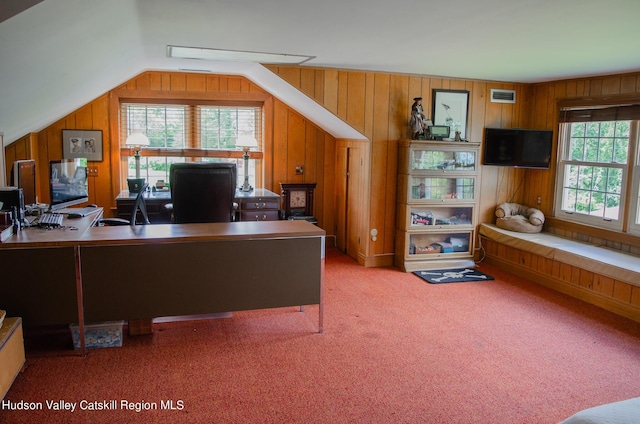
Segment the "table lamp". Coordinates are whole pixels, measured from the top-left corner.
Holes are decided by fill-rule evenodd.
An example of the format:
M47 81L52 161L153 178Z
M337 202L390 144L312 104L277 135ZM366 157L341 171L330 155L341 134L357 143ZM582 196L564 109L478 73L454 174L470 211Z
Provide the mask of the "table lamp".
M128 136L125 144L133 149L135 154L134 156L135 160L136 177L127 179L130 193L136 193L140 190L144 183L145 179L140 177L140 151L142 146L149 146L150 142L146 135L139 133L133 133Z
M253 146L253 148L258 147L258 143L255 137L251 136L239 136L236 142L236 147L239 147L243 149L244 153L243 157L244 161L244 183L241 188L242 191L247 192L252 191L253 187L249 183L248 167L249 157L249 151Z

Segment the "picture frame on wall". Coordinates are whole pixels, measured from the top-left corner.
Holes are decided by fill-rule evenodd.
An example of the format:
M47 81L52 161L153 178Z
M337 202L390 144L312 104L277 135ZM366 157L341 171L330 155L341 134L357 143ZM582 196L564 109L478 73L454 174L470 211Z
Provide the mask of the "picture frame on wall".
M450 127L450 137L453 138L456 131L460 131L460 139L467 140L468 109L469 103L469 91L465 90L455 90L433 89L433 102L432 106L433 116L433 125L444 125Z
M62 134L63 159L82 158L87 158L88 161L103 161L103 142L101 130L73 130L63 129Z

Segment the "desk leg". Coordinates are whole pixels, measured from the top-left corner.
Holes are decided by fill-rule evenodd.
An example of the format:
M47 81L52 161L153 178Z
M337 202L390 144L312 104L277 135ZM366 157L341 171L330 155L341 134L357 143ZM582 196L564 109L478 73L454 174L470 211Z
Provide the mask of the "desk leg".
M85 357L86 353L84 312L83 307L83 295L82 276L81 261L80 246L75 244L74 249L75 273L76 281L77 303L80 344L80 355Z
M324 235L321 239L321 261L320 290L319 309L318 307L319 312L318 329L319 327L318 333L323 333L323 327L324 291L324 286L325 264L325 239Z

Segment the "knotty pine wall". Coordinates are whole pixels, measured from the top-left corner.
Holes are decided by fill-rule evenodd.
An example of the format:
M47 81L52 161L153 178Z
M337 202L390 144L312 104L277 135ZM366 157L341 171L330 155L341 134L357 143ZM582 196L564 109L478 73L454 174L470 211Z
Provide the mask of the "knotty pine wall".
M432 89L468 90L470 94L469 111L469 140L482 141L484 127L529 127L532 111L531 106L531 85L442 78L426 76L288 66L268 66L271 70L365 135L370 141L370 172L366 183L371 191L368 205L368 230L376 228L379 233L375 242L368 238L367 244L362 247L366 263L373 265L391 265L393 257L395 238L395 220L398 140L408 137L408 125L413 97L422 96L425 115L431 116ZM480 205L478 212L478 222L492 222L496 204L506 201L519 202L523 197L523 184L525 171L494 167L484 167L481 171ZM493 103L489 101L491 88L516 89L517 104Z
M122 99L140 99L149 100L169 98L174 99L203 100L260 100L265 102L265 119L264 188L280 193L279 182L317 182L315 194L315 213L320 225L330 234L334 234L335 149L336 139L309 121L283 103L243 77L172 72L161 72L149 71L141 74L66 116L39 132L28 135L6 147L6 163L10 165L14 159L37 158L38 196L41 202L49 203L48 184L48 161L62 158L62 129L86 129L103 130L103 162L89 162L95 169L89 180L90 202L105 206L107 216L114 214L116 196L125 187L121 187L122 162L119 147L118 102ZM304 164L304 174L295 175L296 164Z
M357 246L359 261L367 266L392 265L395 246L395 220L398 140L407 137L412 97L422 96L426 116L431 116L431 89L469 90L470 94L468 130L470 140L481 141L484 127L528 127L533 111L531 107L531 85L442 78L426 76L289 66L285 67L270 66L271 70L369 138L369 145L359 150L366 152L365 172L359 183L368 198L347 205L349 216L357 216L358 229L348 233L359 240L344 240L347 244ZM91 202L115 208L115 197L120 191L121 162L118 141L117 107L120 98L182 98L193 99L248 98L263 97L273 119L265 119L265 187L277 193L279 181L317 182L315 212L322 227L330 234L336 234L336 227L343 224L336 215L336 204L341 204L340 174L336 172L337 145L350 146L350 140L337 140L276 98L245 78L233 76L151 71L143 73L77 110L36 134L40 200L48 202L47 160L62 158L61 129L99 129L103 131L104 162L92 162L96 173L90 180ZM480 179L481 183L478 222L492 222L495 205L505 201L522 201L525 171L483 166ZM493 103L489 101L491 88L516 89L517 104ZM295 175L295 164L303 164L306 170L302 176ZM378 229L377 241L373 241L368 236L370 229ZM6 149L11 150L16 142Z

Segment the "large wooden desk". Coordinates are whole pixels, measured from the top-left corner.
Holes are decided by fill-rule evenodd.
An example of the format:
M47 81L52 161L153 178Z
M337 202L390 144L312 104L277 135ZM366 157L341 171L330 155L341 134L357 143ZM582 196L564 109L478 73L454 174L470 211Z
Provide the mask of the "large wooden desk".
M25 326L129 319L222 312L301 305L319 304L319 332L323 326L322 284L324 269L324 230L305 221L272 221L204 224L167 224L142 226L94 227L76 230L55 230L27 229L0 245L0 261L3 265L3 282L0 286L0 297L9 314L22 316ZM78 220L68 220L80 228Z

